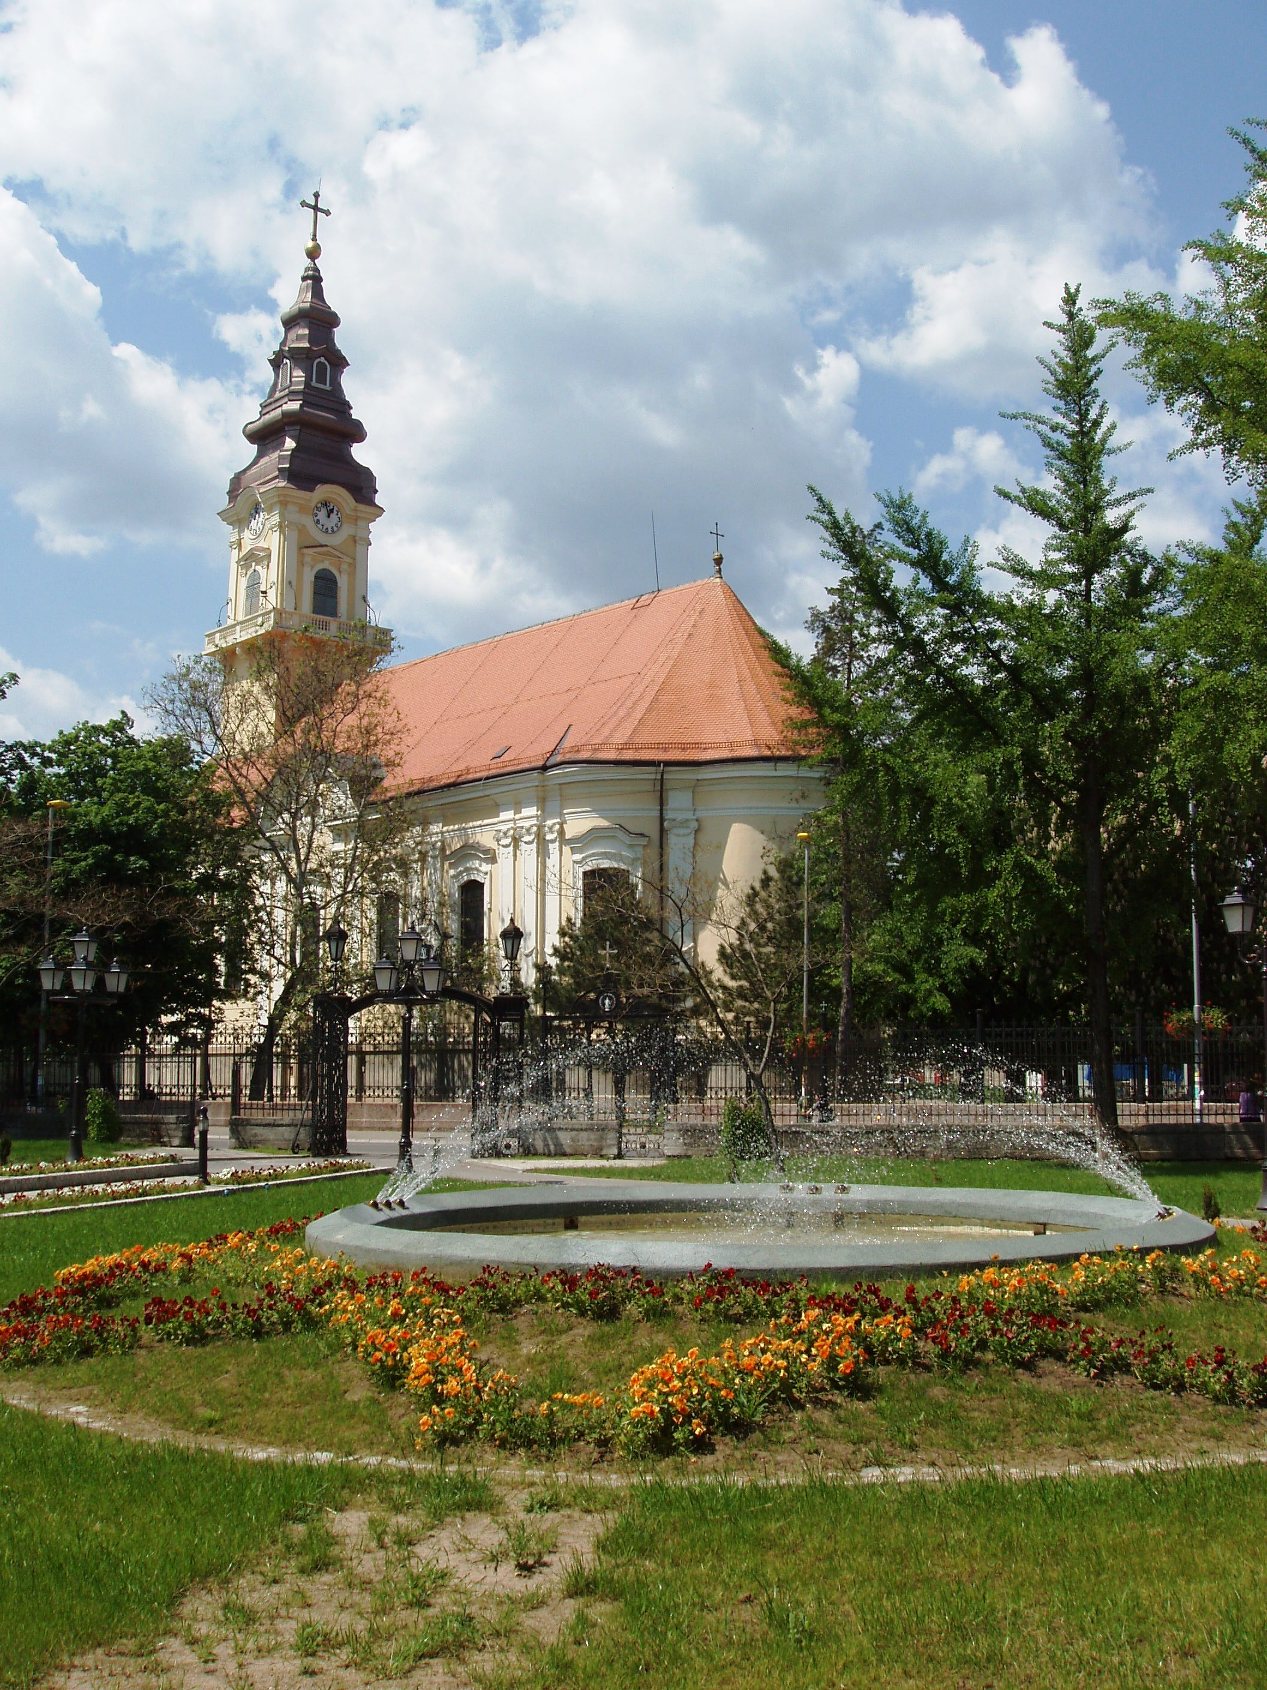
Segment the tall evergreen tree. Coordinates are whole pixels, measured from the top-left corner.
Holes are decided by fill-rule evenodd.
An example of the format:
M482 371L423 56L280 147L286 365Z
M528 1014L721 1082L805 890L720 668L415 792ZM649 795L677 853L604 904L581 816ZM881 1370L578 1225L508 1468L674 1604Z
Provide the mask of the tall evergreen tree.
M1168 566L1148 555L1133 530L1146 491L1120 492L1108 464L1122 449L1099 388L1105 353L1075 288L1065 287L1059 321L1046 324L1058 335L1054 357L1041 361L1051 410L1008 414L1028 427L1043 447L1048 483L995 491L1048 529L1041 558L1035 565L1009 548L999 558L1017 588L1003 603L1013 741L1020 756L1023 779L1033 799L1076 843L1080 876L1083 960L1097 1105L1104 1120L1116 1121L1110 987L1109 881L1119 843L1130 845L1168 795L1155 792L1159 726L1166 695L1157 652L1157 635L1170 584Z
M853 1039L858 1021L858 966L884 878L888 819L888 760L899 726L890 654L881 626L858 581L862 557L883 572L884 564L875 557L881 526L865 529L846 512L837 519L832 552L842 571L825 608L812 610L806 626L814 639L813 661L798 670L799 688L825 732L815 751L829 776L827 799L817 821L820 869L825 854L834 891L839 982L836 1048L838 1065Z
M1094 1102L1106 1123L1116 1123L1111 1024L1112 977L1125 911L1118 864L1173 808L1173 793L1157 771L1171 689L1158 649L1158 629L1169 607L1168 567L1146 553L1133 529L1143 494L1119 492L1109 464L1120 449L1099 385L1105 355L1075 287L1064 291L1052 357L1041 360L1048 411L1014 413L1043 446L1046 480L998 493L1047 530L1039 561L1005 550L998 563L1010 580L1002 592L986 586L971 542L953 547L906 494L882 495L883 543L858 552L845 549L851 532L821 494L811 515L853 574L905 674L916 722L965 770L965 789L985 788L973 823L996 832L975 870L993 881L988 896L999 910L1019 896L1045 902L1052 955L1077 947L1082 1000L1092 1029Z
M1202 877L1211 901L1250 868L1261 877L1267 834L1267 640L1267 549L1263 545L1267 522L1267 147L1255 133L1267 127L1259 120L1231 133L1244 149L1245 187L1225 203L1227 227L1186 245L1209 284L1178 300L1162 294L1098 302L1099 321L1130 348L1129 364L1152 396L1186 424L1189 436L1178 452L1217 451L1229 481L1239 484L1219 544L1185 547L1181 572L1182 605L1171 642L1173 664L1182 674L1173 751L1176 765L1193 794ZM1240 975L1227 957L1229 983ZM1218 917L1210 925L1219 944Z

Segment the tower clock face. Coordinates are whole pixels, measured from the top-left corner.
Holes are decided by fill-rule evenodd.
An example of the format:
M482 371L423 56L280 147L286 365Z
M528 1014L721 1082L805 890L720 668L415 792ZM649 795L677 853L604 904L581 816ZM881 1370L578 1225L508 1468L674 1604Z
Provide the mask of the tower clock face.
M265 513L262 505L258 501L251 510L246 526L246 532L249 538L257 540L263 531L265 524Z
M341 512L336 504L330 500L321 500L314 506L313 515L314 526L325 535L334 535L341 529L343 520Z

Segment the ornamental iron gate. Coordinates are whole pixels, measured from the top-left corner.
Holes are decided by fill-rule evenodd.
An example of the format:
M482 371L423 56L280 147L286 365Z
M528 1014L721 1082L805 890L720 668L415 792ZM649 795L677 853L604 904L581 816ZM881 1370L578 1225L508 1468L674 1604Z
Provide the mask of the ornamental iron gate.
M521 1076L527 999L511 993L490 997L446 984L437 995L437 999L470 1007L473 1016L469 1096L475 1140L496 1139L500 1102L508 1066ZM339 994L324 994L313 1001L311 1150L315 1157L347 1154L349 1026L352 1019L364 1009L393 1001L374 992L352 999ZM413 1090L412 1075L402 1077L402 1093ZM437 1065L449 1070L446 1052L442 1044ZM516 1088L522 1096L521 1077Z

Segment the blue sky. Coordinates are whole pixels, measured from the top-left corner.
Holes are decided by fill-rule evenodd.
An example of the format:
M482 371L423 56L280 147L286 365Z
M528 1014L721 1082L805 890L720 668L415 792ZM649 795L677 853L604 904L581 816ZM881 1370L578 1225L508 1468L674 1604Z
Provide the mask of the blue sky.
M1182 242L1214 228L1243 173L1228 127L1262 111L1263 8L1246 0L1064 0L1044 6L969 0L943 10L877 0L560 0L538 6L363 0L354 32L336 1L13 0L0 6L0 305L8 331L0 372L0 665L24 677L0 708L0 735L38 735L125 707L143 719L145 687L215 624L227 587L227 533L216 518L229 477L250 456L240 426L256 413L279 308L295 294L307 221L296 202L319 179L332 206L322 264L384 508L371 558L371 598L407 657L650 588L652 512L664 585L705 573L719 520L728 577L763 624L793 638L827 579L805 516L809 480L865 517L877 488L911 486L946 528L1025 548L1033 539L991 488L1039 470L1030 440L997 412L1040 402L1035 358L1066 278L1095 294L1191 284ZM1124 485L1153 485L1145 536L1158 546L1216 533L1225 491L1217 464L1166 458L1179 436L1116 372L1110 393L1132 453L1118 462Z

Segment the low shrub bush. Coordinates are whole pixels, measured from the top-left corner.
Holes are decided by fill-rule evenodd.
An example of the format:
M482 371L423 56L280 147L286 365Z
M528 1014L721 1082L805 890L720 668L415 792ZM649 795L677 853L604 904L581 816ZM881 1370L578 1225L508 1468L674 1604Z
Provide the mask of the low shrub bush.
M724 1153L735 1162L762 1160L771 1156L773 1148L764 1114L758 1099L744 1100L732 1097L726 1100L723 1107L720 1131L721 1146Z
M102 1089L91 1089L87 1095L85 1109L85 1137L92 1143L117 1143L122 1136L122 1124L117 1102L110 1093Z

